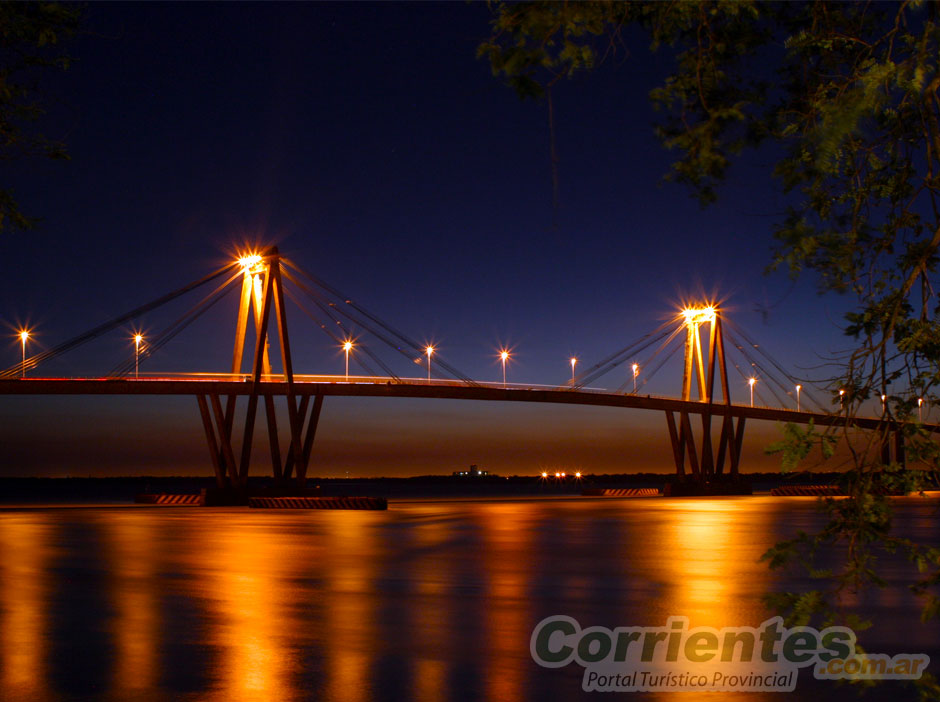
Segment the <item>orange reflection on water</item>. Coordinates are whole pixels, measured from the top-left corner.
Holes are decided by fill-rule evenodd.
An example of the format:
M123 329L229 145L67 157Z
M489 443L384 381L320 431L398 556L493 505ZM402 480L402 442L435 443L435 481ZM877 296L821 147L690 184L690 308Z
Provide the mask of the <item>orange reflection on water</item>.
M157 655L159 629L158 594L156 590L155 565L158 532L155 512L141 509L132 513L112 513L105 523L109 549L109 572L111 576L115 618L112 632L115 644L114 673L114 687L121 693L152 688L158 684Z
M215 667L218 677L211 699L227 700L292 699L296 692L289 674L291 659L286 643L295 633L290 625L295 621L285 612L289 597L283 576L298 556L297 549L292 549L287 534L270 521L232 510L228 528L196 529L192 553L199 560L203 574L199 595L209 599L207 606L215 622L207 635L209 644L219 648L220 661Z
M446 699L449 651L453 644L452 622L459 599L457 584L460 580L450 542L454 537L455 520L441 516L435 506L411 508L416 513L412 550L416 555L409 563L415 599L410 609L410 620L415 654L412 661L415 698L423 700Z
M48 588L48 527L31 514L12 512L0 515L0 599L0 644L2 651L2 692L12 698L45 698L47 694L47 617L46 612Z
M377 633L375 625L376 607L375 587L376 563L379 555L375 537L375 529L385 518L385 513L361 511L337 511L316 515L323 520L317 525L323 530L324 552L323 576L325 580L324 591L324 645L326 684L326 699L354 702L373 698L369 688L370 668L373 658L370 652L375 650Z
M507 501L488 504L478 515L480 531L483 539L482 564L488 587L482 613L486 620L488 648L487 675L485 679L485 698L494 702L523 698L528 649L520 643L527 642L530 634L528 630L531 568L526 568L525 564L532 561L532 544L535 530L531 519L532 509L525 504Z
M755 622L738 621L744 603L759 600L769 578L766 567L755 565L770 543L769 539L761 542L759 535L767 535L771 510L756 508L755 501L762 498L686 498L662 501L662 507L666 512L664 541L660 556L660 566L673 586L670 595L671 614L689 616L693 626L736 626L759 623L763 617ZM740 576L745 573L750 575L745 580Z

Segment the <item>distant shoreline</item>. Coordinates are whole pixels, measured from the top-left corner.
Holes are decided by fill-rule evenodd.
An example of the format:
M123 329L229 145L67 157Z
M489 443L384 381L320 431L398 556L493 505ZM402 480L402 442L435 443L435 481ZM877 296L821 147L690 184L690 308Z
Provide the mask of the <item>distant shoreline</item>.
M639 473L586 475L581 478L542 478L530 476L449 476L439 475L410 477L336 478L310 477L307 482L308 487L319 486L325 496L372 496L396 499L439 497L503 497L578 496L584 488L662 487L676 478L673 474ZM0 478L0 504L46 502L132 502L136 494L146 493L195 494L216 484L212 477L162 476L124 476L120 477L14 477ZM800 472L796 473L757 473L741 475L751 482L756 492L763 492L782 485L833 484L839 481L840 472L817 473ZM273 484L270 478L249 478L250 488L264 488Z

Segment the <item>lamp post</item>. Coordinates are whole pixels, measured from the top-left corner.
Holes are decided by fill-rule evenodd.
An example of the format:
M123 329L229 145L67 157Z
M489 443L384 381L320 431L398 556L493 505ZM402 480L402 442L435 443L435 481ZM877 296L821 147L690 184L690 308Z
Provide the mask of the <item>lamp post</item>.
M637 363L633 363L632 366L633 390L633 393L636 394L637 390L637 378L639 370L639 366Z
M570 360L571 372L571 382L573 388L575 381L575 366L577 362L577 358L573 356Z
M756 381L756 378L752 377L748 379L748 381L750 392L750 406L753 407L754 405L754 385Z
M19 334L21 342L22 348L22 356L21 377L25 378L25 374L26 366L25 362L26 360L26 343L29 338L30 334L29 330L22 330Z
M799 384L798 383L795 387L796 391L797 409L798 413L801 409L800 404L800 399L801 387L803 387Z
M881 397L882 407L882 414L884 415L886 412L886 395L882 393Z
M844 400L845 390L840 388L839 392L840 398L840 411L845 408L844 407Z
M434 351L434 346L428 345L425 350L427 356L428 362L428 384L432 383L431 382L431 357Z
M135 347L135 380L139 378L139 358L140 348L143 337L140 333L136 333L134 337Z
M918 398L918 407L919 423L923 423L922 409L923 407L923 398Z
M347 383L349 379L349 356L350 352L353 347L353 343L349 340L346 340L343 345L343 347L345 354L345 379Z
M505 388L507 384L506 381L506 363L510 355L508 351L502 350L500 353L500 357L502 365L503 383L503 387Z

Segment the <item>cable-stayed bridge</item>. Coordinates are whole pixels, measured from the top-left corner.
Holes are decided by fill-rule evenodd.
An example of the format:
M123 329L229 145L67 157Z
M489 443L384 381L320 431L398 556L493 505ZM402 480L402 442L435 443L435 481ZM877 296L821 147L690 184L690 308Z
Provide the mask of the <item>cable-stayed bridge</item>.
M662 411L665 415L669 440L679 481L692 486L735 482L739 473L742 442L747 419L850 426L882 430L882 461L905 463L902 428L889 417L846 417L839 400L832 412L753 339L712 305L690 307L645 335L576 374L573 358L571 380L561 385L515 384L478 382L454 367L435 347L418 342L270 247L261 254L247 255L195 281L36 354L26 355L29 331L22 331L22 361L0 372L0 395L191 395L196 397L218 488L242 491L249 475L258 405L263 404L275 482L303 486L325 397L340 396L457 399L603 406ZM140 375L140 366L228 295L240 290L231 370L217 373ZM146 314L188 295L199 299L154 336L135 335L134 353L103 377L77 378L38 377L43 366L91 341L134 323ZM287 319L288 301L346 353L345 375L315 375L294 373ZM683 354L682 392L673 397L644 394L646 384L681 350ZM627 382L613 390L598 389L593 385L620 366L633 370ZM730 389L732 369L749 385L749 404L733 404ZM286 401L288 424L284 454L275 403ZM425 377L408 378L394 370L403 361L424 366ZM350 358L366 373L349 375ZM762 391L769 393L779 406L769 408ZM509 352L501 353L504 371Z

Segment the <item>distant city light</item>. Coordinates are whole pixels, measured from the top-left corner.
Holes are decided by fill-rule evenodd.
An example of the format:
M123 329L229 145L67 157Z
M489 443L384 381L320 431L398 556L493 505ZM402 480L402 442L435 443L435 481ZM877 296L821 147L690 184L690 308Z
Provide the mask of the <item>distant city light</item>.
M632 366L633 390L633 393L636 394L637 390L637 378L639 371L639 366L637 363L633 363Z
M431 357L435 350L435 349L432 345L428 345L425 350L426 355L428 360L427 369L428 376L427 377L429 385L431 381Z
M752 377L748 379L750 391L750 406L753 407L754 405L754 385L756 382L756 378Z
M800 410L800 398L801 390L802 386L798 384L795 387L796 391L797 409L798 413Z
M577 358L573 356L570 360L571 369L572 377L572 386L574 385L575 381L575 367L577 362Z

